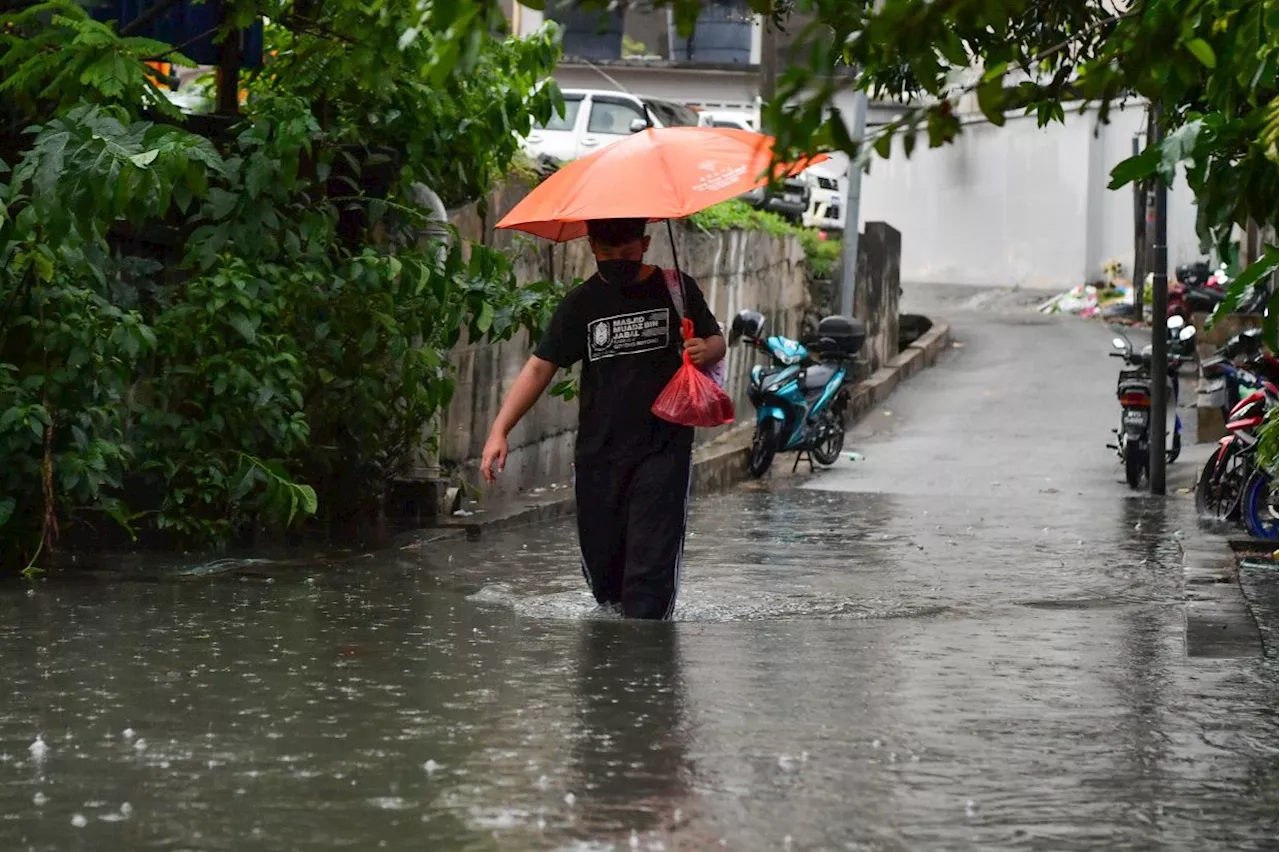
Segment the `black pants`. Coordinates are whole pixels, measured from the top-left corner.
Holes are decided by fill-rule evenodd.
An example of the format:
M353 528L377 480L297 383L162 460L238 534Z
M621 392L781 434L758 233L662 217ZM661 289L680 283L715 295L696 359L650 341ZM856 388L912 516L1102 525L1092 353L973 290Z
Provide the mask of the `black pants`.
M575 488L583 573L597 601L603 605L620 604L625 617L662 620L671 616L678 588L692 469L690 451L669 449L633 460L577 466Z

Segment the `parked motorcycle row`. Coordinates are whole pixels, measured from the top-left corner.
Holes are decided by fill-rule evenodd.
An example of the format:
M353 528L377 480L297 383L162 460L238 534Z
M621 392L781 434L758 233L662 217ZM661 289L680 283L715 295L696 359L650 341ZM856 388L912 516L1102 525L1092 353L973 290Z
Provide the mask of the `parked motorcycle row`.
M1269 408L1276 403L1276 357L1265 350L1260 329L1238 333L1210 357L1201 360L1200 372L1207 385L1206 390L1221 408L1227 432L1197 479L1196 506L1202 518L1240 522L1252 536L1276 541L1280 509L1274 477L1255 463L1258 430ZM1229 278L1225 263L1214 270L1205 261L1176 267L1176 280L1169 283L1166 325L1168 336L1168 412L1165 427L1169 439L1167 459L1171 464L1181 453L1182 425L1177 412L1179 387L1178 374L1183 366L1196 361L1196 336L1189 324L1194 313L1211 314L1226 300ZM1115 391L1122 410L1115 443L1107 444L1119 455L1129 485L1136 490L1147 475L1150 439L1151 345L1137 352L1125 336L1113 338L1113 356L1124 360ZM1268 310L1275 294L1269 285L1251 286L1237 305L1237 312L1259 314Z
M1213 271L1207 262L1179 265L1175 271L1175 281L1169 282L1167 317L1179 316L1189 324L1193 313L1213 313L1226 298L1227 285L1230 281L1225 264ZM1237 309L1245 313L1261 313L1268 305L1272 297L1269 287L1255 286L1243 298Z
M1276 541L1280 516L1275 478L1255 462L1259 431L1267 411L1277 403L1278 363L1274 354L1265 351L1260 330L1250 330L1234 337L1213 356L1202 363L1202 373L1210 382L1210 391L1219 397L1228 434L1221 439L1213 455L1206 461L1196 488L1196 508L1202 516L1222 521L1239 521L1253 537Z
M1276 355L1265 351L1261 330L1251 329L1236 335L1211 356L1200 361L1200 371L1207 383L1206 391L1221 408L1227 432L1199 475L1195 496L1198 513L1204 518L1225 522L1238 521L1253 537L1276 541L1280 515L1275 477L1255 463L1258 433L1268 409L1276 404L1278 376ZM1150 414L1152 381L1150 344L1137 351L1126 336L1114 337L1112 356L1124 360L1115 389L1122 410L1115 443L1107 445L1116 451L1130 487L1138 489L1147 475L1152 424ZM1178 412L1179 372L1183 366L1196 360L1196 334L1181 315L1171 313L1166 322L1168 341L1168 372L1164 378L1168 391L1166 433L1169 437L1166 460L1172 464L1181 453L1182 425Z
M756 410L756 424L748 460L748 473L756 479L765 475L778 452L796 452L795 467L806 457L811 464L834 465L844 445L849 397L847 386L852 380L851 368L866 339L866 325L858 319L838 315L825 318L818 324L817 333L803 342L780 335L765 336L766 317L757 311L744 310L734 318L730 333L730 344L740 342L769 356L769 365L756 364L751 371L746 395Z

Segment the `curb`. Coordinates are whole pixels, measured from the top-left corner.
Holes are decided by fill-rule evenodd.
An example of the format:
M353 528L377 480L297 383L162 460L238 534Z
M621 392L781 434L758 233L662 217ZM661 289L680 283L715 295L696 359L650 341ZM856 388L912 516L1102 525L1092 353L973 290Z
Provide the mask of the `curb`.
M929 330L865 381L858 383L851 389L848 426L852 426L874 407L884 401L902 381L934 364L951 343L950 326L938 320ZM745 423L694 450L692 493L703 494L723 490L743 480L754 424ZM523 502L475 519L446 519L429 528L438 531L453 531L475 540L484 533L549 522L574 514L574 500L571 492L566 491L565 495L534 502Z
M1264 652L1261 631L1250 610L1236 576L1237 559L1234 551L1226 539L1209 538L1183 545L1185 651L1188 658L1216 659L1259 658Z

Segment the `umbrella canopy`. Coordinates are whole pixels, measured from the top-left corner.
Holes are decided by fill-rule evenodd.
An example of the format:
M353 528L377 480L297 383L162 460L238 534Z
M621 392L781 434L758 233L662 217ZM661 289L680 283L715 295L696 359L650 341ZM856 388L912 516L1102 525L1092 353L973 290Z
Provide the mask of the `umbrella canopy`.
M652 221L684 217L755 189L766 182L765 174L771 165L773 138L759 133L727 128L676 127L644 130L588 156L570 162L540 184L498 223L497 227L520 230L555 241L566 241L585 236L587 220L613 218L647 218ZM791 175L827 158L819 155L776 169L775 176Z

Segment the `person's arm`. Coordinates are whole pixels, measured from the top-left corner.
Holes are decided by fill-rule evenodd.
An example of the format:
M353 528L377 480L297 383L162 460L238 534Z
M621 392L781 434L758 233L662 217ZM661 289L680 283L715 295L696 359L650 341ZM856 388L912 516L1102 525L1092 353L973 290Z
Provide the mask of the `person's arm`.
M685 276L685 296L688 307L688 314L694 325L694 337L685 342L685 349L689 354L691 362L699 368L712 365L723 359L727 351L727 344L722 334L718 323L707 305L700 288L692 278Z
M568 295L555 311L535 352L525 364L508 394L493 424L482 455L481 473L486 481L493 482L504 469L508 454L508 435L544 392L559 368L567 368L584 358L585 332L576 305L575 292Z
M482 455L481 473L486 481L493 482L498 474L504 470L509 450L508 437L511 431L541 396L554 377L558 369L557 365L534 355L525 364L505 400L493 424Z

